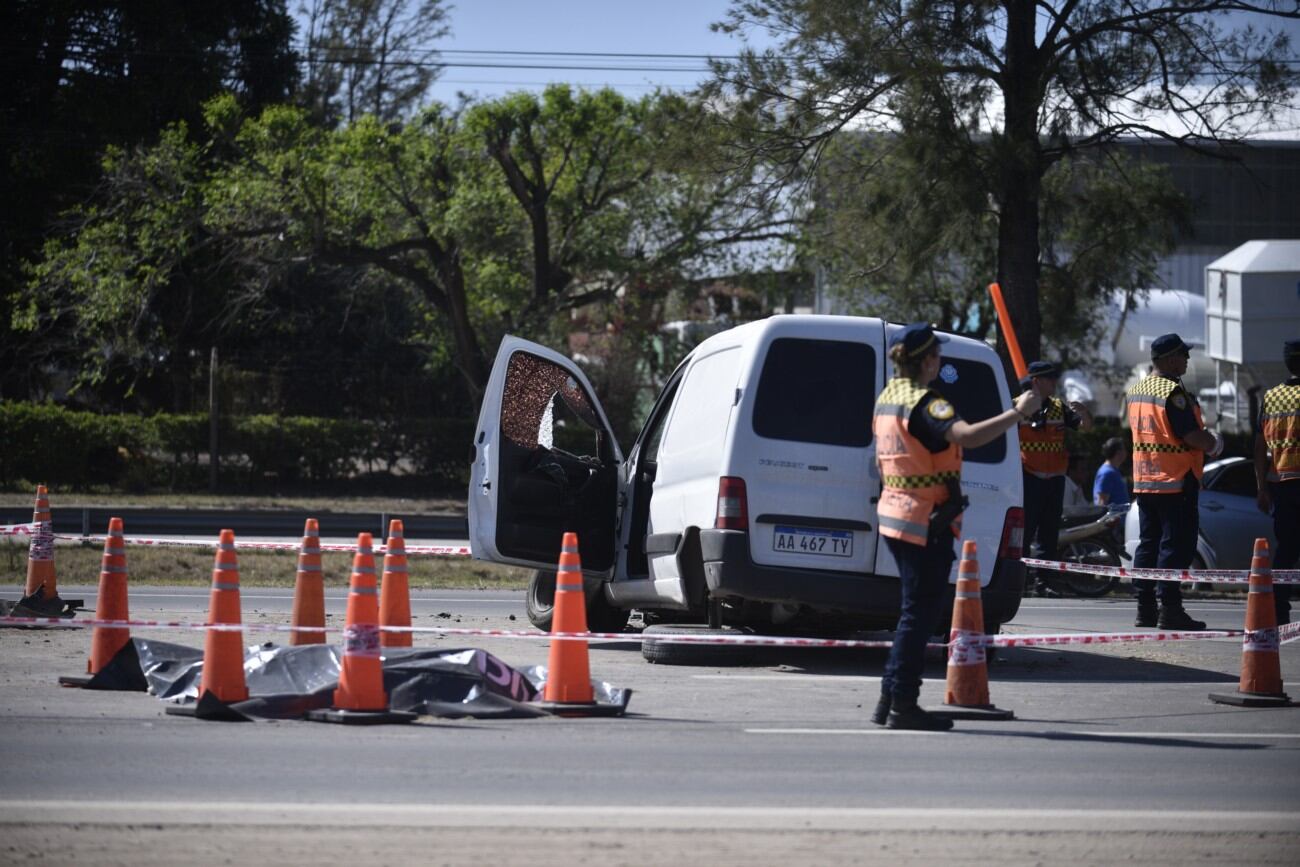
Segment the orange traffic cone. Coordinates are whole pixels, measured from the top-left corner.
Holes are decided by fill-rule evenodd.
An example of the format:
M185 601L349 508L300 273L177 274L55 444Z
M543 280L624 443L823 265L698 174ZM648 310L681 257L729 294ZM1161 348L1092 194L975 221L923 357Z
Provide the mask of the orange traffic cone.
M1274 603L1269 547L1266 539L1257 537L1250 571L1240 683L1237 693L1209 694L1213 702L1249 707L1289 707L1292 703L1284 691L1280 668L1279 640Z
M379 598L380 626L410 627L411 615L407 560L404 545L404 526L400 519L392 519L390 523ZM380 638L382 647L412 647L412 634L408 632L389 632L383 631Z
M295 627L310 627L321 629L325 626L324 593L318 520L314 518L306 518L298 559L291 623ZM326 643L325 633L318 631L298 631L291 632L291 645L320 644Z
M114 517L110 519L104 545L98 591L96 620L129 620L128 599L128 580L122 518ZM110 680L95 681L94 676L103 670L130 641L130 629L125 627L101 627L93 628L91 650L87 663L87 673L93 677L59 677L60 684L67 686L139 690L144 688L141 679L125 672Z
M1000 709L991 704L987 672L987 657L984 645L975 641L983 636L984 630L976 542L967 539L963 545L954 600L944 706L934 715L954 719L1006 720L1014 717L1013 711Z
M371 724L389 722L409 722L415 719L416 713L388 710L388 697L384 690L378 612L377 588L371 533L359 533L352 569L346 615L343 655L340 668L339 686L334 692L332 708L309 711L306 718L317 721L358 724Z
M29 598L38 593L41 600L54 600L57 596L57 582L53 556L54 543L51 516L47 489L46 485L37 485L32 523L37 525L36 531L31 537L26 581L24 595Z
M244 652L242 630L208 629L206 633L203 663L197 703L169 706L164 711L169 714L218 719L245 719L235 712L225 709L225 705L246 700L249 696L244 673ZM239 571L233 530L222 529L214 560L210 598L209 627L217 625L237 625L242 623L239 587Z
M543 694L543 706L560 713L584 710L595 705L590 675L587 641L575 640L553 640L549 646L548 671ZM577 534L565 532L558 564L554 601L552 632L587 632L585 597Z

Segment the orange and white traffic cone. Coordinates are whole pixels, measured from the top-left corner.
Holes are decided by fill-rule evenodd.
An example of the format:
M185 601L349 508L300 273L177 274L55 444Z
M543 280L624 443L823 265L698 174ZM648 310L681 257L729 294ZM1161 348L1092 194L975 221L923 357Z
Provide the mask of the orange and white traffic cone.
M390 523L380 591L379 609L381 626L411 627L411 612L408 573L408 565L404 544L404 526L400 519L392 519ZM411 632L381 632L381 647L409 647L413 645Z
M292 626L296 628L291 634L291 645L326 644L326 637L323 631L299 631L299 628L323 629L325 625L324 591L318 521L314 518L306 518L298 557L292 613Z
M229 704L246 700L249 696L244 670L244 651L242 630L211 628L242 624L239 571L234 532L224 528L220 533L213 566L208 629L206 633L203 664L197 702L193 704L168 706L165 713L212 719L246 719L235 712L224 709Z
M1290 707L1292 703L1284 691L1280 668L1279 640L1274 601L1269 545L1265 538L1256 538L1249 580L1241 674L1238 691L1234 693L1212 693L1209 697L1213 702L1248 707Z
M121 621L129 620L128 595L128 579L122 518L111 517L105 539L98 587L96 620ZM67 686L138 690L148 688L137 672L121 671L119 676L111 679L111 687L102 679L97 681L93 676L102 671L130 642L130 628L97 626L93 629L90 655L87 662L87 673L92 676L59 677L60 684Z
M990 700L985 646L980 641L984 633L981 592L976 544L973 540L966 540L963 545L954 600L944 705L934 715L952 719L1006 720L1014 718L1013 711L996 708Z
M20 616L55 617L74 617L76 609L82 607L84 600L64 600L59 597L54 559L54 538L47 487L39 484L36 491L32 522L36 526L30 537L28 563L23 598L15 604L13 613Z
M343 653L340 669L339 685L333 695L333 708L308 711L307 718L316 721L350 724L367 724L409 722L417 718L415 713L389 710L388 697L384 690L378 613L377 586L371 533L360 533L354 558L347 606Z
M549 651L547 675L541 705L554 712L562 714L582 715L596 706L591 682L587 641L582 640L552 640ZM563 537L557 571L552 624L552 633L587 632L585 593L576 532L566 532Z

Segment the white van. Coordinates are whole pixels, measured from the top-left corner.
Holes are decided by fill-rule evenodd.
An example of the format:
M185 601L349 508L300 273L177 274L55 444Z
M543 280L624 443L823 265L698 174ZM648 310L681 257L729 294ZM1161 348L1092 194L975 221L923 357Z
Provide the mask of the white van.
M529 617L540 628L549 628L551 594L562 532L576 530L587 585L589 625L598 632L622 628L631 609L647 610L656 620L779 626L799 617L812 624L892 628L899 614L898 568L877 533L876 503L882 490L871 428L874 403L890 372L885 349L898 326L873 318L781 314L711 336L691 352L667 381L629 453L624 457L587 379L575 363L550 349L512 336L502 341L484 397L476 431L468 502L470 541L474 558L539 569L529 593ZM1025 577L1020 555L1023 520L1019 447L1015 428L987 445L966 451L961 486L971 502L964 515L964 537L977 540L987 632L1010 620L1018 609ZM966 420L978 422L1011 405L999 360L987 344L954 335L944 346L938 388Z

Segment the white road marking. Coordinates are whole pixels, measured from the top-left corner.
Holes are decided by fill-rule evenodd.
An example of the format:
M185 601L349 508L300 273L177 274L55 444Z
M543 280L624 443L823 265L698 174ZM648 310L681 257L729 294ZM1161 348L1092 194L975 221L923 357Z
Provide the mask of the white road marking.
M1189 832L1252 831L1300 834L1300 811L1034 809L958 807L883 808L828 806L786 807L683 805L635 805L471 804L225 802L221 801L156 802L37 800L0 800L0 824L38 823L57 828L81 822L139 822L144 815L153 824L181 825L338 826L441 827L615 828L848 830L955 831L1080 831L1147 831L1151 828Z
M1281 740L1300 739L1300 733L1274 733L1256 732L1252 733L1200 732L1129 732L1078 730L1058 732L1046 731L1039 734L1057 734L1094 737L1101 739L1109 738L1158 739L1176 738L1185 739L1233 739L1256 740ZM944 732L897 730L879 727L856 729L808 728L747 728L743 730L746 734L783 735L936 735ZM1020 732L1004 731L1008 734L1016 734Z
M794 682L798 681L813 682L854 682L877 683L881 681L881 676L837 675L827 675L791 673L787 674L765 674L761 675L731 674L699 674L691 675L693 679L712 680L767 681ZM929 682L939 682L937 679Z

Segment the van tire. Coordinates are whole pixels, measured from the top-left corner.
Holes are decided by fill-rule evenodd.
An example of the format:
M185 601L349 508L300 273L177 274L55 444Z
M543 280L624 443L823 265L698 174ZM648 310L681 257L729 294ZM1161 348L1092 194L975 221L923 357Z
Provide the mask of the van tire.
M556 572L552 570L535 570L529 584L526 596L526 611L529 622L536 628L545 632L551 631L553 619ZM587 594L586 609L588 630L594 632L624 632L631 612L613 606L606 599L602 590L599 586L595 592Z
M743 665L754 661L756 648L749 645L680 644L650 641L643 641L642 646L642 655L648 662L675 665ZM746 630L730 627L713 628L703 624L658 624L645 627L642 636L667 635L684 635L701 636L751 634Z

